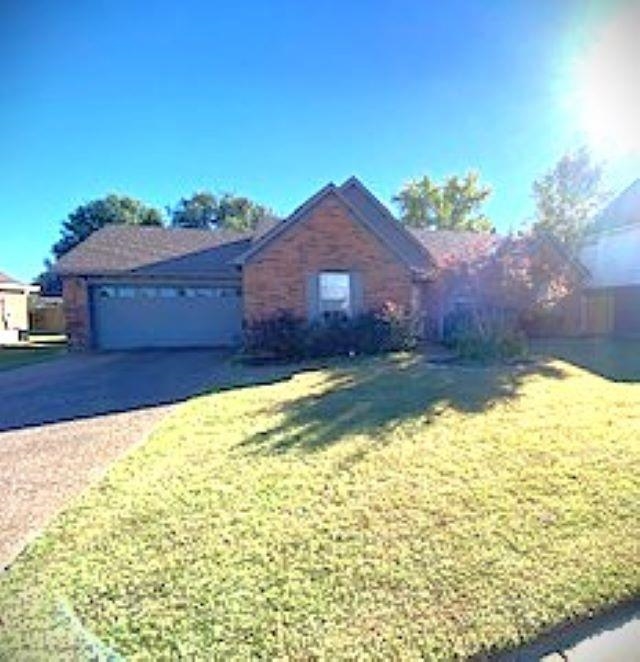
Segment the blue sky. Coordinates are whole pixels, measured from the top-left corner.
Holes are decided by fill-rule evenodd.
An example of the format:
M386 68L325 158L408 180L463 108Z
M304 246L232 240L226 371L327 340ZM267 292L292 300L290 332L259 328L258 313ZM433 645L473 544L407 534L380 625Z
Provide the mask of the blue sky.
M474 2L378 1L330 2L298 0L223 3L162 1L8 2L0 3L0 226L2 230L0 269L25 280L35 277L58 234L61 220L77 205L110 192L127 193L163 208L198 189L229 190L252 197L284 216L329 179L338 182L355 173L387 203L405 180L425 174L439 177L475 168L495 190L487 211L502 232L531 217L530 183L566 150L586 140L573 103L572 67L620 3L545 0ZM618 190L640 174L638 155L625 154L609 163L608 185Z

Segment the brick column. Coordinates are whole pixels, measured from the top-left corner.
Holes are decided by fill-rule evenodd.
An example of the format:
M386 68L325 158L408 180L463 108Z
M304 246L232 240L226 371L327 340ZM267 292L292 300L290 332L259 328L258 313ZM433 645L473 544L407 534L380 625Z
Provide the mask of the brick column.
M79 277L68 277L63 279L63 295L65 319L70 348L74 350L86 350L91 348L92 341L89 294L86 280Z

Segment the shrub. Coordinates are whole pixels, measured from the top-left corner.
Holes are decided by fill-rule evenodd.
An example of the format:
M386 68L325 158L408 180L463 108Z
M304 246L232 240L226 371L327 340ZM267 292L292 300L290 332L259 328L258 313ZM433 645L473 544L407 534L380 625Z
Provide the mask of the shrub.
M309 323L284 310L273 317L253 322L245 328L244 351L250 356L286 360L359 354L374 354L392 351L409 350L415 346L416 340L413 321L401 308L392 304L386 304L379 309L366 312L354 317L338 314L328 315Z
M379 309L365 313L354 320L354 324L358 345L358 350L362 353L370 354L380 352L410 350L415 347L417 339L415 324L411 316L406 313L403 308L392 303L386 303Z
M526 354L527 348L527 337L518 324L515 317L502 311L486 309L475 310L468 309L461 311L456 311L445 316L444 335L445 344L454 349L460 357L475 360L504 359L514 358Z
M287 311L281 311L272 317L255 321L246 326L244 334L244 349L247 354L255 356L263 356L269 358L277 358L298 359L304 356L305 328L304 320Z
M347 355L352 352L356 352L354 333L354 324L352 319L342 314L334 314L322 319L316 320L306 325L304 349L304 355L309 358Z

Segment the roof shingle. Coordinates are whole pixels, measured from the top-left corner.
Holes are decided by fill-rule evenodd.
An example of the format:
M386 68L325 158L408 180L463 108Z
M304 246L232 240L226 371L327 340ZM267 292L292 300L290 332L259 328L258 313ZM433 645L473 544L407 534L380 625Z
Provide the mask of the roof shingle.
M55 266L55 271L62 275L74 274L81 275L113 274L133 272L168 275L184 275L192 273L207 275L235 272L235 268L228 263L248 248L252 234L217 230L184 229L123 225L108 225L95 232L59 260Z
M411 234L422 244L432 257L439 268L472 262L476 260L487 256L494 252L503 241L502 237L495 234L468 231L434 230L423 228L410 228Z
M128 273L169 276L212 276L237 274L238 267L247 255L254 253L264 242L272 240L303 212L306 206L319 197L333 191L361 217L381 239L389 244L414 271L426 273L435 267L444 268L485 257L497 248L502 239L495 234L409 228L402 225L378 199L353 176L339 187L330 185L311 198L285 221L264 223L252 233L241 233L224 230L204 230L122 225L108 225L95 232L59 260L53 270L62 275L110 275Z
M5 273L0 271L0 283L22 284L14 278L10 276Z

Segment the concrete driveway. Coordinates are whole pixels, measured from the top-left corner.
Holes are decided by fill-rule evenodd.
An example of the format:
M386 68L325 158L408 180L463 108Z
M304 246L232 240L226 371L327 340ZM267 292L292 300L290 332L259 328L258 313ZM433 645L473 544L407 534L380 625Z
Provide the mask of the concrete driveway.
M224 354L209 350L181 350L177 351L151 351L67 356L47 362L0 373L0 569L7 566L23 548L65 504L103 474L110 464L136 443L144 439L151 429L178 403L214 385L226 371Z

